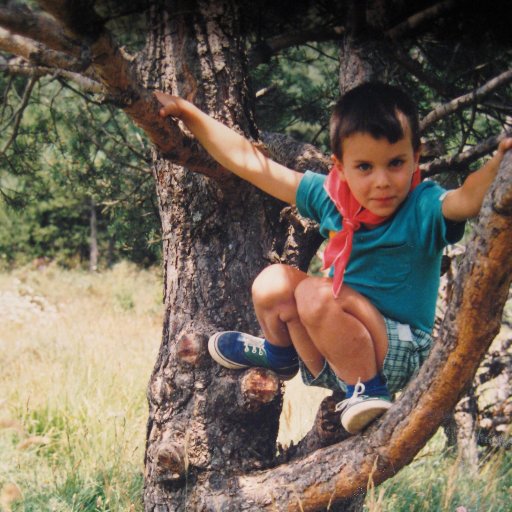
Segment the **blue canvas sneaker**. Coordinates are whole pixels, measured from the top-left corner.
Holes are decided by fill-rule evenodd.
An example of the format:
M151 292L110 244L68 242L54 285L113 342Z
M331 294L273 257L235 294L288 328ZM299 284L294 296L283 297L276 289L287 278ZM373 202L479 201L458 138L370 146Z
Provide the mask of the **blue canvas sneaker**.
M349 398L344 400L337 404L336 411L341 413L340 421L342 425L347 432L354 434L362 430L372 422L387 411L392 405L389 397L371 396L364 395L365 387L360 381L355 387L354 394Z
M278 363L270 362L268 353L265 346L265 339L257 337L244 333L236 331L227 331L223 332L219 332L210 337L208 344L208 349L210 354L215 361L226 368L242 370L251 367L259 367L269 369L275 372L281 379L286 380L290 379L298 372L298 359L294 351L294 356L287 356L280 359Z

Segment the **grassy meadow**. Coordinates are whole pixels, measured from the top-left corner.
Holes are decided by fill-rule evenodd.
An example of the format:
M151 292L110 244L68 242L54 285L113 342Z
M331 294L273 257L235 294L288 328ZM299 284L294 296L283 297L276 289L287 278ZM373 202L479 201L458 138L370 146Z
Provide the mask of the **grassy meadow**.
M76 512L81 511L140 511L145 433L147 415L146 386L159 347L162 315L161 277L156 270L143 270L122 262L110 271L94 274L78 271L65 271L52 266L40 270L27 268L0 274L0 506L3 512L26 511ZM366 502L367 511L509 511L512 500L512 456L498 452L484 460L479 471L470 471L445 449L443 434L438 433L417 458L394 479L375 489L370 488ZM319 402L324 395L322 390L308 390L296 378L288 383L281 424L280 441L285 444L299 439L310 427Z

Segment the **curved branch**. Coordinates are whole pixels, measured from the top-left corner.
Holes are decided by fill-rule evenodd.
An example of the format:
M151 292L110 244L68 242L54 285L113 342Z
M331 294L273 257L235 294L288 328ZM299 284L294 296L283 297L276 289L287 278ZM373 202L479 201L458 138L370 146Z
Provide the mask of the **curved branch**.
M458 2L458 0L445 0L411 16L406 20L385 32L390 39L395 39L408 34L425 22L430 21L439 17L439 15L453 8Z
M501 134L490 137L471 148L461 153L451 156L436 159L428 163L421 166L422 177L430 177L444 172L448 172L463 168L467 168L467 166L480 158L489 154L495 149L501 140L508 136L506 132L502 132Z
M504 72L490 80L483 85L471 92L461 96L435 109L422 119L420 123L420 130L423 131L434 123L447 116L469 105L493 92L498 88L512 82L512 69Z
M98 94L103 94L107 91L101 84L78 73L42 66L35 66L28 64L20 59L13 59L9 61L0 58L0 70L13 75L20 75L30 77L38 78L46 76L55 77L60 77L78 84L86 92Z
M248 51L251 68L260 64L269 62L271 57L282 50L309 42L320 42L340 39L345 32L345 28L341 26L335 27L317 27L313 29L279 35L262 42L256 44Z
M70 38L64 33L61 26L48 16L36 14L32 12L26 7L13 6L11 7L0 7L0 25L14 34L20 35L42 43L49 48L76 56L80 55L81 46L77 41Z
M461 393L471 382L482 358L500 327L500 319L512 278L512 239L509 234L512 227L512 154L508 153L502 162L495 182L486 197L473 238L470 242L439 337L427 361L416 378L408 386L396 404L374 425L363 434L352 437L346 441L318 451L300 460L268 470L230 479L226 488L212 490L212 500L220 509L222 500L235 510L312 511L365 491L370 480L378 484L390 477L411 461L437 429L443 420L456 404Z

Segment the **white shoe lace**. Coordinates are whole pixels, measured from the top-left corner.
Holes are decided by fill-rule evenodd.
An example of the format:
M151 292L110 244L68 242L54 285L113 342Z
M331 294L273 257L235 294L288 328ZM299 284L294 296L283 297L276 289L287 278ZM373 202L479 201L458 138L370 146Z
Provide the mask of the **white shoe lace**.
M262 347L259 347L255 345L253 345L247 342L244 342L244 352L252 352L253 354L257 354L261 356L262 356L266 355Z
M363 383L362 383L359 378L355 386L353 395L351 397L340 402L336 405L335 410L337 413L342 411L352 404L358 401L359 397L364 396L365 387Z

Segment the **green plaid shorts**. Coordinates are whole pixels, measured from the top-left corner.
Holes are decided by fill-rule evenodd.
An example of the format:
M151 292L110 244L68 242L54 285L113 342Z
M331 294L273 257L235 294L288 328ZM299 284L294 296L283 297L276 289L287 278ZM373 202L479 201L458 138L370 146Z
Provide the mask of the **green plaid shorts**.
M428 356L432 343L432 337L430 333L423 331L384 317L388 336L388 351L383 364L382 373L385 379L389 390L392 394L402 389L412 379ZM326 361L322 370L316 378L311 374L302 361L299 360L302 379L306 385L323 387L335 391L346 391L346 383L339 379Z

